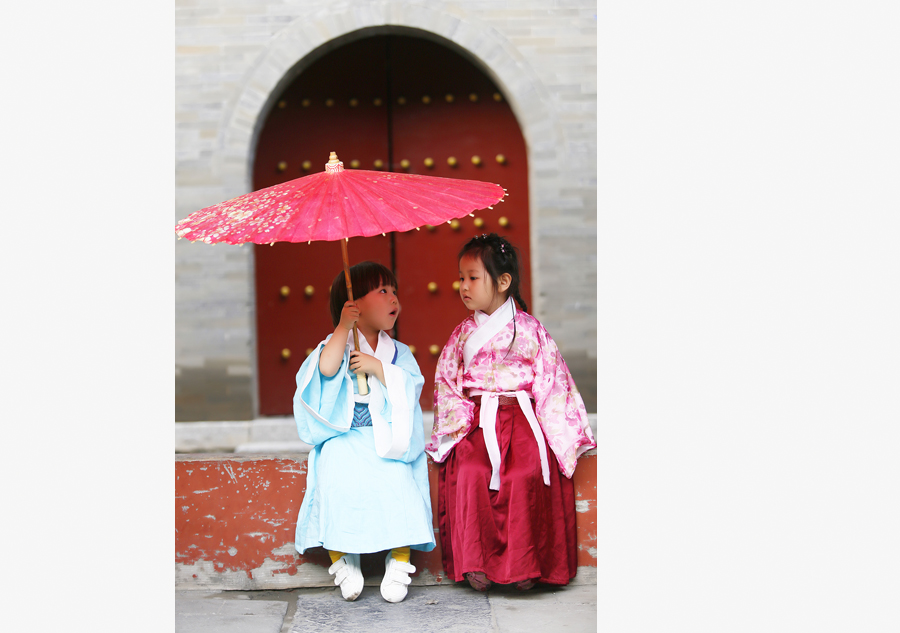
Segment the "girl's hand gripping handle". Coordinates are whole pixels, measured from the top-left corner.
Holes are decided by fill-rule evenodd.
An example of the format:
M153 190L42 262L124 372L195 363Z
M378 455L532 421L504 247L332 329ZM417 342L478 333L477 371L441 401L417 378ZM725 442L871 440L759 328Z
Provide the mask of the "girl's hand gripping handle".
M360 314L359 309L355 302L346 301L341 313L341 318L339 326L349 331L353 330L354 347L354 351L359 351L358 333L356 327ZM360 395L368 395L367 376L363 373L357 373L357 378L358 390Z

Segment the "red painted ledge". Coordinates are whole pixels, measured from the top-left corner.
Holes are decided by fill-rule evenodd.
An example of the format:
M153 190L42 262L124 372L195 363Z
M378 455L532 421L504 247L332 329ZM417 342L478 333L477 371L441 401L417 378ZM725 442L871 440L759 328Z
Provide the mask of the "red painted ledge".
M330 561L326 552L318 547L301 556L294 548L294 535L297 517L305 489L307 469L307 453L275 456L195 455L176 455L176 502L175 544L176 589L259 590L334 585L327 571ZM574 582L596 582L596 451L589 451L580 458L574 477L576 494L576 521L579 571ZM418 568L413 577L413 585L427 585L447 582L441 565L440 544L431 553L413 551L411 562ZM383 554L363 555L363 572L369 584L377 585L383 573ZM437 507L437 466L428 458L433 512Z

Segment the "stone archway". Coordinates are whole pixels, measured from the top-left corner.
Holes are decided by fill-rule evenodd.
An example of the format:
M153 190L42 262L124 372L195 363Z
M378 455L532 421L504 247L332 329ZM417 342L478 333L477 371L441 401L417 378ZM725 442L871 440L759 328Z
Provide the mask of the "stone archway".
M390 234L389 238L353 239L349 245L351 263L372 259L390 267L396 275L403 312L392 334L412 348L424 380L420 402L423 411L433 410L433 386L438 350L456 325L468 314L451 283L458 278L455 256L464 242L478 233L500 231L518 246L522 264L521 295L530 308L532 301L527 147L517 119L495 84L480 68L441 39L396 32L381 34L367 28L364 35L336 46L321 47L298 64L304 69L288 83L279 85L274 107L267 110L255 144L252 189L261 190L320 170L330 151L336 151L347 169L386 170L422 176L483 180L500 184L511 193L497 209L478 211L450 226ZM327 290L337 272L338 259L334 243L256 245L253 247L258 410L262 416L290 415L299 367L325 333L332 331ZM303 298L290 290L303 288Z
M327 4L319 11L307 17L295 19L279 33L243 80L240 92L228 113L217 164L224 181L236 186L239 182L243 192L251 190L252 161L259 128L281 87L303 70L303 60L353 39L376 33L408 33L442 40L466 55L500 86L517 119L530 155L540 150L542 164L559 164L560 134L546 105L549 96L541 81L511 43L495 29L457 7L437 1L427 7L391 0L359 6L346 3ZM529 193L532 223L536 221L538 192L554 191L558 186L553 176L535 168L535 161L529 160ZM540 253L532 233L530 248L533 254L531 263L533 284L539 288L541 281ZM534 311L539 317L542 310L541 294L536 292Z
M343 3L328 4L312 15L295 19L276 35L242 80L235 100L226 107L219 150L214 157L214 167L232 197L252 190L253 158L260 128L282 87L293 80L314 58L353 39L381 33L405 33L436 40L454 48L483 70L502 90L519 123L528 151L530 215L533 226L537 224L539 194L557 191L559 184L548 170L535 169L535 165L558 165L561 134L548 107L549 95L537 75L509 41L497 30L455 6L437 2L427 7L396 0L389 0L360 6ZM530 237L532 286L535 290L532 311L539 319L542 312L541 273L541 252L536 243L536 231ZM241 251L250 272L246 289L251 323L255 323L252 249ZM251 396L254 412L259 412L258 369L251 373ZM255 328L251 328L248 340L251 364L256 366L257 350ZM540 161L530 160L535 150L541 153Z
M433 7L412 6L400 1L387 1L359 6L347 4L328 4L314 15L294 20L279 33L243 81L240 93L227 116L220 166L229 181L237 179L249 188L253 149L258 127L280 86L302 70L296 66L311 54L330 44L339 45L356 35L360 37L368 33L412 32L420 36L432 35L442 38L470 56L502 89L519 122L529 148L539 147L548 160L554 161L560 136L544 103L549 98L539 79L504 36L491 27L455 8L452 12L444 9L445 4L435 2Z

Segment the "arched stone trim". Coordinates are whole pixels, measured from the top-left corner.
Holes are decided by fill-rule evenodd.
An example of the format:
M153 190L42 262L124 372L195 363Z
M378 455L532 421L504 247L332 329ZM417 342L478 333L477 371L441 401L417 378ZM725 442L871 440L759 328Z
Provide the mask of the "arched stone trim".
M362 4L328 3L315 14L295 19L276 36L242 82L242 89L229 114L223 141L225 167L232 177L242 172L242 182L250 183L248 157L252 155L256 135L273 97L283 84L295 77L297 64L311 53L331 42L340 45L352 38L352 34L390 33L396 27L419 30L439 36L457 45L502 88L519 122L530 153L537 152L546 160L556 151L559 136L545 103L549 97L540 80L513 45L494 28L471 16L457 6L429 0L428 4L389 0ZM236 170L235 159L244 161L243 169Z
M515 47L496 29L469 14L457 5L431 0L427 3L398 0L379 2L355 3L325 3L322 9L311 15L295 19L276 36L242 81L242 88L227 117L218 165L227 187L244 187L232 193L238 195L251 189L252 162L259 129L282 86L294 79L304 66L299 63L315 51L323 52L358 37L379 33L410 33L414 30L425 36L432 34L453 43L501 87L520 125L529 155L530 210L532 227L537 227L538 191L553 189L560 165L558 155L561 136L548 106L549 96L541 81ZM532 276L534 283L539 283L540 249L536 248L536 231L531 230Z

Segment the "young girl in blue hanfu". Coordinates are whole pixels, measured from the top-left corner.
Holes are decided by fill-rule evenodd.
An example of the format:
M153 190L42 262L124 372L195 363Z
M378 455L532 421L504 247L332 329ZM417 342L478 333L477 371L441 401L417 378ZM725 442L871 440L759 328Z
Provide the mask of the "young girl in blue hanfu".
M333 564L329 569L346 600L355 600L364 588L359 554L388 550L381 594L389 602L402 602L415 567L409 563L410 549L429 551L435 547L424 441L423 421L419 400L424 380L409 347L389 337L400 311L395 275L378 263L364 262L350 268L351 285L358 299L350 303L343 271L333 280L330 297L330 310L335 330L309 355L297 374L294 412L300 439L314 446L308 461L307 487L297 522L295 545L300 554L317 545L327 549ZM366 374L369 394L360 396L356 375ZM353 326L358 328L359 351L354 351Z

